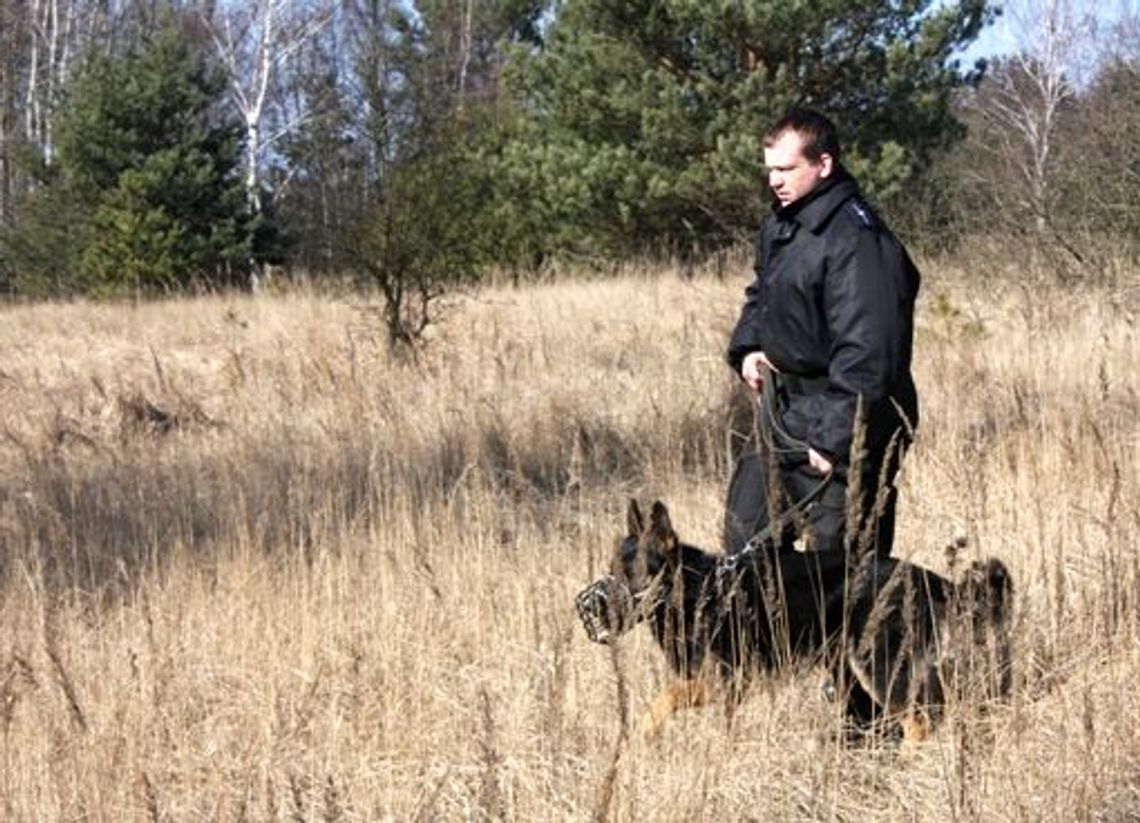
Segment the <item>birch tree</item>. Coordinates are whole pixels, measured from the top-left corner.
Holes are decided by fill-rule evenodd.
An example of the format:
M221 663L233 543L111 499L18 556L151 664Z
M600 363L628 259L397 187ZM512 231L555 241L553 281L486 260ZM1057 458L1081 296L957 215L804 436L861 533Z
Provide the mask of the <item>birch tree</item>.
M282 137L295 131L308 117L311 112L287 106L283 98L272 95L275 85L280 82L306 42L318 34L332 20L333 8L330 0L320 0L315 3L299 3L294 0L257 0L253 2L219 2L212 16L203 13L219 57L228 72L230 83L230 95L241 116L245 132L245 188L254 214L262 212L261 173L266 156ZM272 119L273 131L266 132L265 125ZM272 107L274 117L267 117Z
M39 148L46 163L51 164L54 150L51 108L68 74L74 47L74 35L77 10L74 0L29 0L27 14L30 25L29 51L24 112L24 136L28 143Z
M113 40L107 36L111 18L125 13L114 0L0 0L0 222L11 223L14 203L20 194L38 185L42 170L55 162L56 151L55 126L56 113L62 94L66 89L78 59L91 50L109 51Z
M0 0L0 228L8 222L13 191L13 144L18 127L17 123L19 107L16 102L19 67L18 5L7 0Z
M1006 6L1003 26L1007 43L1017 44L1010 57L999 63L978 96L978 110L984 124L982 146L1013 171L1013 185L1008 192L996 192L1000 207L1028 218L1039 235L1056 234L1053 218L1056 196L1054 181L1058 156L1056 141L1065 107L1076 100L1080 81L1094 69L1087 63L1096 20L1070 0L1019 0Z

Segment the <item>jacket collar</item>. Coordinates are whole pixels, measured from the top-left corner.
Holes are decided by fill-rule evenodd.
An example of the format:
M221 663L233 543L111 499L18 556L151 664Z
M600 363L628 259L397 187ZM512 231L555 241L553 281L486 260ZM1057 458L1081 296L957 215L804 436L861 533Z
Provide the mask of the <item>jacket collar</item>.
M816 234L837 209L846 201L859 193L858 185L842 166L838 166L836 174L824 180L814 189L802 198L784 207L774 206L774 213L778 221L793 221Z

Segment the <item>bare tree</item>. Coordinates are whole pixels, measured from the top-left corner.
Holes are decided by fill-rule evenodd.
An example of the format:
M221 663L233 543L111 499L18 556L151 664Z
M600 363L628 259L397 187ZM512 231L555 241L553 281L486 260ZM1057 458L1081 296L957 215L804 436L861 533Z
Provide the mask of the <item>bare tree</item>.
M20 63L18 57L19 49L19 6L7 0L0 0L0 225L5 224L9 217L13 192L13 142L17 127L18 107L16 100Z
M1140 216L1135 208L1137 187L1140 183L1140 41L1137 37L1140 14L1134 2L1129 8L1123 5L1096 40L1101 60L1093 79L1081 88L1077 116L1067 117L1061 136L1060 183L1063 189L1063 224L1079 228L1086 238L1095 241L1102 258L1140 251Z
M1013 193L1017 210L1031 218L1038 233L1042 235L1052 231L1053 194L1052 183L1056 153L1055 140L1063 107L1076 98L1079 79L1087 75L1087 47L1095 30L1095 18L1078 11L1073 0L1016 0L1005 7L1004 32L1018 46L1011 56L999 64L979 94L978 109L987 126L985 148L1001 155L1001 159L1015 170L1018 185Z
M298 3L293 0L256 0L256 2L224 2L209 5L203 13L219 56L229 74L232 99L242 116L245 129L246 159L246 190L254 213L261 211L261 171L266 154L279 139L297 129L309 117L309 112L288 107L283 99L271 99L270 92L305 43L329 23L334 11L331 0L320 0L314 3ZM276 106L274 131L267 135L263 130L269 106Z
M79 13L74 0L29 0L27 18L30 24L29 48L24 113L25 124L24 135L28 143L39 148L45 161L50 164L53 156L51 107L67 78L75 45L76 19Z
M460 34L460 51L457 88L461 104L467 89L467 76L471 61L472 39L472 14L474 0L464 0L463 7L462 24Z
M9 219L14 196L35 185L36 176L16 161L19 152L31 152L47 164L54 162L53 124L56 104L69 79L76 56L93 43L102 42L98 34L104 30L114 5L110 0L0 0L0 220Z
M1135 108L1140 57L1137 0L1096 7L1078 0L1010 0L999 27L999 53L982 82L973 92L965 115L970 125L970 139L955 152L955 177L964 207L962 224L1009 237L1027 235L1029 254L1040 254L1059 275L1097 276L1107 255L1133 236L1137 146Z

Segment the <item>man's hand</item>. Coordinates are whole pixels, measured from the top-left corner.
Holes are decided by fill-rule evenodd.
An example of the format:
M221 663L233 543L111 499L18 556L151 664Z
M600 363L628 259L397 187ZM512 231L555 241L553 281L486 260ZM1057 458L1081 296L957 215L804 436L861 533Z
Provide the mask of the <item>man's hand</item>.
M833 467L832 462L814 449L809 447L808 454L809 464L822 474L826 475L832 471Z
M761 390L763 382L765 370L778 371L768 359L763 351L749 353L742 361L741 374L746 383L757 392Z

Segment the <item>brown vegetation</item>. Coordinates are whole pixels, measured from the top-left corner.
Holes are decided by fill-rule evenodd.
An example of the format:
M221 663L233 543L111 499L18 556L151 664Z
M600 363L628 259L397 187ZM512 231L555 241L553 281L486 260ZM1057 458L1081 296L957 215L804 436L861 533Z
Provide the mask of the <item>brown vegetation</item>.
M1116 286L1073 290L929 264L919 315L916 374L925 406L921 436L905 467L897 553L945 572L944 546L964 531L967 557L1000 556L1017 581L1014 699L982 716L965 704L921 748L846 747L838 740L836 709L819 698L819 673L799 671L756 686L730 722L715 705L676 715L653 743L626 730L669 676L648 632L635 632L610 652L588 642L573 613L572 594L601 571L630 495L665 498L686 541L716 547L733 422L747 406L720 355L745 282L634 269L612 280L481 290L456 301L415 363L393 361L366 305L310 295L207 298L129 307L66 305L3 309L0 331L0 815L5 820L394 819L1129 820L1140 802L1140 500L1137 293Z

